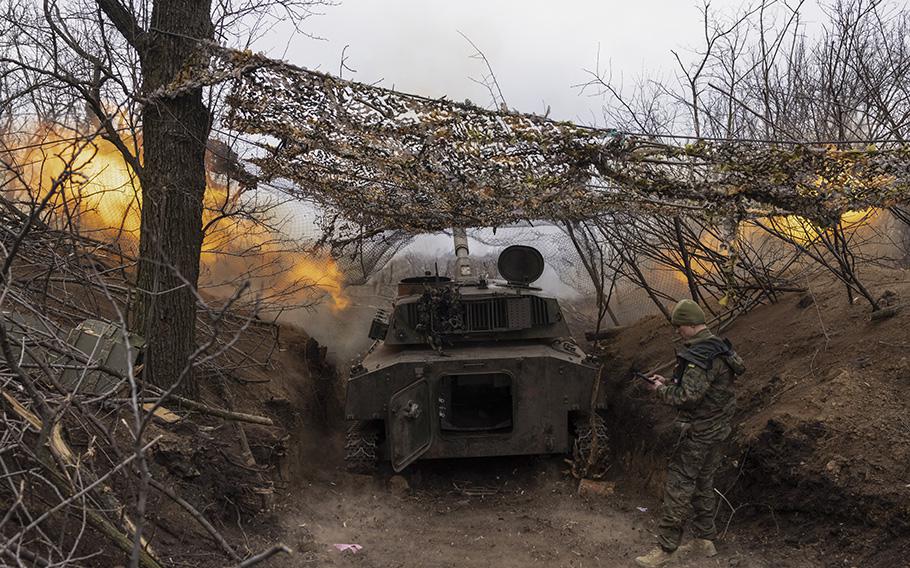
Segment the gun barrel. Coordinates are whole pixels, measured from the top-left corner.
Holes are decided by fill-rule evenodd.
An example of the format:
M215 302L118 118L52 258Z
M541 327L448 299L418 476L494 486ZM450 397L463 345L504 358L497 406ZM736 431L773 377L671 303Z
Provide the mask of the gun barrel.
M469 254L468 242L465 228L453 228L453 235L456 260L456 280L465 280L472 277L472 272Z

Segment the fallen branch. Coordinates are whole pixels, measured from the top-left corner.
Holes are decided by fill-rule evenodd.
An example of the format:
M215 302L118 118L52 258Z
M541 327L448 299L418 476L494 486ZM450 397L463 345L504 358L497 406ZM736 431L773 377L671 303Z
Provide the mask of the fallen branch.
M154 479L150 479L150 485L163 493L187 511L213 538L218 543L228 556L237 561L241 561L242 557L230 546L224 538L206 518L195 508L188 502L175 493L176 492Z
M89 509L85 511L92 524L101 532L109 537L116 545L119 548L129 555L132 551L133 545L132 539L124 534L116 528L96 511ZM144 547L139 550L139 564L145 568L164 568Z
M104 482L111 476L131 462L137 456L134 454L119 463L106 473L79 491L71 495L46 511L36 519L13 536L9 541L13 542L56 512L62 509ZM162 436L158 436L142 448L144 451L159 441Z
M232 420L251 423L268 426L276 426L270 418L257 415L231 411L206 405L196 401L180 396L174 394L170 394L165 398L176 402L183 407L198 412L222 418L228 420ZM137 402L144 403L156 403L161 399L157 398L142 398ZM127 401L130 399L109 399L113 402L118 402Z
M18 565L22 565L22 559L25 559L37 566L43 568L49 566L49 564L45 559L34 553L21 547L19 547L14 551L8 548L6 541L2 543L5 548L3 554L13 562Z
M872 321L877 321L885 319L892 317L897 314L900 309L903 305L897 305L895 306L887 307L876 310L871 313L870 317Z
M77 492L71 495L44 513L8 540L0 552L4 552L8 545L24 535L27 531L41 523L45 519L99 486L108 478L131 462L137 455L133 454ZM103 516L93 509L84 509L86 515L91 524L100 532L110 538L116 546L128 554L132 552L133 544L132 539L114 526ZM63 466L75 466L76 462L72 452L64 440L58 423L52 431L50 438L51 453ZM2 397L14 412L38 430L43 432L43 425L41 420L5 391L1 391ZM38 460L49 474L48 478L63 495L70 492L67 478L54 467L53 462L49 463ZM140 551L139 563L145 568L164 568L148 550L148 543L143 539L143 547ZM159 441L162 436L158 436L143 447L143 452ZM128 517L124 516L124 521L129 528L134 526ZM111 508L116 504L105 500ZM102 490L102 497L106 492Z
M279 553L291 554L291 550L284 544L279 544L259 554L250 557L238 564L235 568L247 568L264 561Z
M168 397L183 406L202 413L219 417L225 419L246 422L268 426L274 426L274 422L270 418L244 413L229 411L221 408L211 407L184 397L172 394Z

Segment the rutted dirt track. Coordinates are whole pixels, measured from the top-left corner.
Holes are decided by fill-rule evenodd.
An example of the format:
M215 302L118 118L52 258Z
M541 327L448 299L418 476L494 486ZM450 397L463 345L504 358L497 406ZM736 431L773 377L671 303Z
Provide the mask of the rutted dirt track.
M563 464L559 458L505 458L497 459L421 463L406 479L384 475L373 477L351 475L328 469L311 481L289 492L280 508L287 542L298 550L294 557L279 564L288 566L433 567L487 567L562 566L569 567L632 566L634 557L654 545L650 532L656 523L657 502L618 483L612 496L577 496L577 482L563 473ZM754 537L756 527L744 523L741 527L734 518L720 547L720 555L711 560L689 558L674 564L678 566L735 566L754 567L822 565L812 549L768 546ZM364 548L357 553L336 551L334 544L359 544Z

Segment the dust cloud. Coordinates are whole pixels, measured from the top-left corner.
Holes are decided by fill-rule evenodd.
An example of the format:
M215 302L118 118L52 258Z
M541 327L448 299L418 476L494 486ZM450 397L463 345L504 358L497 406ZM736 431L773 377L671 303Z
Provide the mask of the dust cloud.
M390 309L393 298L376 295L376 286L368 285L345 287L344 291L350 302L348 306L342 309L337 309L327 295L314 307L300 308L285 313L279 318L279 322L293 325L302 329L311 337L327 348L327 358L342 372L370 348L372 340L367 337L371 322L379 309Z

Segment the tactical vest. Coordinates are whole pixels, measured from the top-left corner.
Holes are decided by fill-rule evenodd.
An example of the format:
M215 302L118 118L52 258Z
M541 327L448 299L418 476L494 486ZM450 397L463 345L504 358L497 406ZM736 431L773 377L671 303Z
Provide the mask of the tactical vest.
M731 342L727 338L712 337L698 342L693 345L682 350L677 355L677 363L673 378L675 384L681 384L683 375L688 364L692 364L706 371L710 371L715 359L719 356L727 364L734 376L742 374L745 370L741 360L734 350Z

